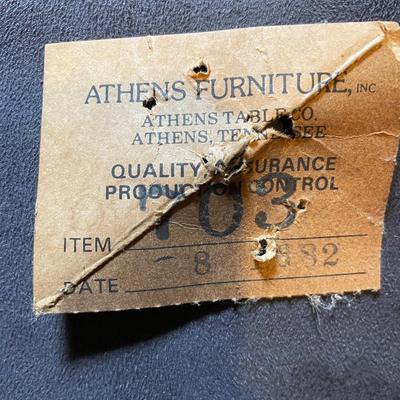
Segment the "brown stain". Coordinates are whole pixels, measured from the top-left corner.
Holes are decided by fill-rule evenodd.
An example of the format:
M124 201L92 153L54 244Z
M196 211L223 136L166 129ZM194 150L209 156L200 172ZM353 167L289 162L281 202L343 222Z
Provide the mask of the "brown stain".
M192 68L189 74L190 77L196 80L204 80L208 79L209 75L210 75L211 71L209 64L208 64L202 60L200 60L197 64L197 65Z
M254 260L254 265L260 274L264 279L268 279L273 277L277 275L278 262L275 256L274 258L265 262L261 262L256 260Z

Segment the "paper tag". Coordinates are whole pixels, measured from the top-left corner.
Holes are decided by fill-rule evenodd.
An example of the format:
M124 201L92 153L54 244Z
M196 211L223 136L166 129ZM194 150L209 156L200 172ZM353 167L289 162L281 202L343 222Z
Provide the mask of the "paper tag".
M35 237L34 276L34 300L36 312L74 312L127 309L223 299L266 298L380 289L380 256L385 208L397 152L399 127L399 32L397 24L375 22L251 28L217 32L52 44L46 46L40 160Z

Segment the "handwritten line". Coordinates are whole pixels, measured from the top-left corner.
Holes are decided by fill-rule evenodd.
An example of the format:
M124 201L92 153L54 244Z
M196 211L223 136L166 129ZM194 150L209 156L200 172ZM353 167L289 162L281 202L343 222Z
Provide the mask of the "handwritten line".
M231 241L211 242L199 243L176 245L165 246L145 247L137 247L127 248L126 251L141 251L156 250L169 249L180 248L201 247L205 246L226 245L236 244L255 243L255 240L239 240L235 241ZM322 236L304 237L282 238L276 239L279 241L304 240L334 239L339 238L350 238L365 237L369 235L365 233L361 233L359 234L346 234L340 235Z
M341 273L331 274L317 275L297 276L266 278L235 280L219 281L199 283L195 284L190 284L175 286L164 287L160 287L144 289L129 289L124 292L128 293L139 293L161 291L178 289L185 288L206 286L215 285L235 284L242 283L248 283L266 281L282 280L305 279L319 278L336 277L345 276L364 275L368 272L363 271L361 272L355 272Z

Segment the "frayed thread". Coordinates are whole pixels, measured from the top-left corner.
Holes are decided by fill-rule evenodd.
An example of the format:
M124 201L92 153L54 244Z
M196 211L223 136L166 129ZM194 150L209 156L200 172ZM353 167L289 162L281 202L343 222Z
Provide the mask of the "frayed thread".
M338 303L346 303L349 307L352 301L348 296L336 294L332 294L325 300L319 295L313 295L307 296L309 302L313 309L313 312L318 313L322 310L325 311L332 311L336 307Z

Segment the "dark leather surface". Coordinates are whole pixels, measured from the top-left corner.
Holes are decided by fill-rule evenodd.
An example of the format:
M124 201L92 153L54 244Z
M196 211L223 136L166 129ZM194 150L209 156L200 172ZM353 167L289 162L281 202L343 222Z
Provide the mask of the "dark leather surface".
M32 311L32 256L35 196L38 162L42 87L43 45L48 42L198 31L261 25L383 19L400 21L399 1L252 1L141 1L3 1L0 7L0 214L0 399L168 399L172 398L185 399L400 399L400 318L399 207L400 173L396 172L387 213L382 265L383 286L380 294L364 294L354 299L350 305L341 304L334 311L321 313L319 325L306 299L283 300L238 306L230 302L139 311L73 316L47 316L36 319Z

